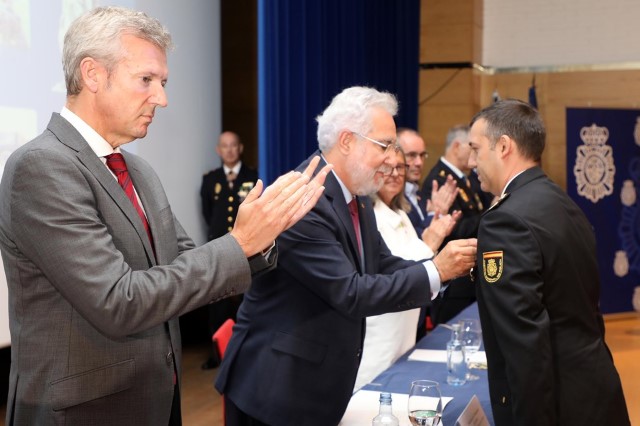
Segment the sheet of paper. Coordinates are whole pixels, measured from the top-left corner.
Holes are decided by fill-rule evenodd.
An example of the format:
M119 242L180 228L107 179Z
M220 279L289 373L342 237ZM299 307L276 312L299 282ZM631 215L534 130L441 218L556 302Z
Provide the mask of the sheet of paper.
M447 355L446 350L415 349L409 356L408 359L414 361L434 362L445 363L447 362Z
M415 349L409 356L408 359L414 361L447 363L447 357L446 350ZM470 362L474 364L478 364L478 366L486 368L487 363L485 351L479 351L470 356Z
M456 426L490 426L488 420L484 411L476 395L474 395L469 402L459 417L456 422Z
M339 425L342 426L370 426L372 419L379 413L379 403L380 391L374 391L360 390L353 395L351 399L344 415ZM407 408L408 400L408 394L402 394L392 393L392 410L394 414L399 420L399 426L411 426L408 416ZM447 403L453 399L452 397L442 397L443 410Z
M486 352L484 351L478 351L470 356L469 359L469 363L472 369L473 368L479 368L486 369L487 367L487 363Z

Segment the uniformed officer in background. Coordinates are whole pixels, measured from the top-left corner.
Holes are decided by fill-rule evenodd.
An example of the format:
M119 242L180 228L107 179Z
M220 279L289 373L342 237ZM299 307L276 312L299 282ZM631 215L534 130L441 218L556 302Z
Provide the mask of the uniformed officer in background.
M241 160L243 146L238 135L230 131L225 131L220 136L216 151L222 162L222 166L204 175L200 192L202 204L202 212L207 225L207 237L209 241L220 237L232 230L239 206L258 179L257 171L243 164ZM242 297L240 296L225 299L207 306L208 312L208 325L211 336L227 318L234 318ZM212 354L202 366L203 370L217 367L220 361L215 347Z

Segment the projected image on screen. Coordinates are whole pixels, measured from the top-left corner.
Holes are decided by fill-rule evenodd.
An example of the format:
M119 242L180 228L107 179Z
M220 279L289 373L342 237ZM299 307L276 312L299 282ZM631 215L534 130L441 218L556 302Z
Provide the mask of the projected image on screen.
M40 134L46 127L53 112L59 112L65 104L66 94L61 58L64 36L69 26L77 17L96 6L111 4L135 8L135 0L116 1L98 0L0 0L0 84L0 174L4 171L5 164L12 152ZM0 348L9 344L7 293L7 288L4 270L0 260Z
M28 47L30 43L30 31L28 7L28 0L0 0L0 45L24 48Z

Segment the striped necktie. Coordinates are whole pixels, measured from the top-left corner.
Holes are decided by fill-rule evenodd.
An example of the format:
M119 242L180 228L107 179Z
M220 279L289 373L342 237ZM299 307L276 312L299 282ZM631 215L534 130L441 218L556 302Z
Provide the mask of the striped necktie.
M141 219L147 234L155 255L155 248L149 224L143 210L138 202L138 200L134 190L133 184L128 171L126 163L122 154L118 153L113 153L105 157L107 166L113 171L117 178L118 182L133 205Z

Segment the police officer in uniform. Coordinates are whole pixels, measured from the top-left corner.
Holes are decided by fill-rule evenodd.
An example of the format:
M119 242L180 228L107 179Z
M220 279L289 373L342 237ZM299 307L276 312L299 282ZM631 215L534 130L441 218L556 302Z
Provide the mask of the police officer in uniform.
M220 136L216 151L222 162L222 166L204 175L200 192L202 204L202 212L207 225L207 237L209 241L220 237L232 230L239 205L247 194L253 187L258 179L257 171L243 164L241 160L243 146L237 134L230 131L224 131ZM234 318L242 296L236 296L208 305L208 323L209 331L212 335L227 318ZM213 355L202 365L203 369L215 368L219 363L219 357L214 347Z
M495 426L531 426L600 424L626 426L630 423L620 380L604 338L604 322L599 308L600 286L594 229L578 206L567 196L566 192L550 180L539 166L545 143L545 128L537 111L527 103L516 100L502 100L484 109L473 118L470 134L471 153L469 165L477 168L482 188L501 198L481 218L478 234L477 267L475 271L479 310L488 365L489 390Z

